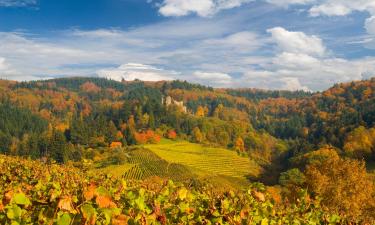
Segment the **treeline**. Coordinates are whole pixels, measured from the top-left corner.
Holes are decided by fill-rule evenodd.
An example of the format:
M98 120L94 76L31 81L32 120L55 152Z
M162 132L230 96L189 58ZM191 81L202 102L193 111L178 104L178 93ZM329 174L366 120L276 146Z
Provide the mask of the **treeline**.
M259 101L264 99L273 98L284 98L289 99L304 98L312 96L313 94L314 93L300 90L296 91L278 90L269 90L249 89L224 89L228 94L239 97L244 97L249 100L258 102Z

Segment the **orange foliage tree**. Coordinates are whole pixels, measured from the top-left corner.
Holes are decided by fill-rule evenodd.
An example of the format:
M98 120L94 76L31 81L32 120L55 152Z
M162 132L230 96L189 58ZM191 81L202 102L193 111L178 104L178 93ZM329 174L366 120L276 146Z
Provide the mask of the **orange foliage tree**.
M159 135L155 134L155 132L151 130L147 130L147 131L140 132L136 132L134 135L135 139L138 145L139 144L156 143L160 142L161 138Z
M174 140L175 138L176 140L177 134L175 131L176 130L169 130L167 134L167 138L170 139Z
M238 151L243 152L245 149L244 142L242 138L240 137L238 137L235 142L235 149Z
M374 220L375 198L375 193L373 181L369 177L366 171L365 163L360 161L348 159L336 158L331 158L324 161L317 161L307 166L306 173L306 180L309 190L322 197L322 204L326 206L329 210L352 218L358 221L365 220L369 215Z

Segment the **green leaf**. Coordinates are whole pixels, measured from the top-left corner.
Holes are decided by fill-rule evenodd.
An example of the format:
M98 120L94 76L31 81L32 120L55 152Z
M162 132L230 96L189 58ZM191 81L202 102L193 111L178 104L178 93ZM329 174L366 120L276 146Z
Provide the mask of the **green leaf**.
M103 187L101 186L96 189L96 193L101 196L110 196L109 192Z
M94 217L97 213L95 209L92 205L88 204L86 204L81 207L81 211L83 215L84 218L86 219L90 219Z
M13 197L13 202L19 205L25 205L27 206L31 204L30 200L27 197L24 193L17 193L19 194L15 194Z
M178 192L178 196L180 200L184 200L186 198L187 194L187 192L188 192L186 188L182 187L184 188L181 188Z
M144 201L144 198L140 197L136 199L135 202L137 206L139 209L139 210L144 211L146 207L146 205Z
M216 210L211 214L216 217L218 217L222 215Z
M106 225L110 224L112 215L112 211L109 209L103 209L102 211L105 217L105 223Z
M268 220L269 219L266 218L262 219L261 224L262 225L268 225L269 223L268 224Z
M7 217L12 220L18 220L20 219L22 214L22 210L19 206L15 205L14 205L8 209L7 213Z
M71 221L71 218L69 214L65 213L63 215L59 217L57 221L56 220L57 225L70 225Z
M339 223L341 218L339 218L341 217L335 214L331 216L329 220L330 224L335 224Z

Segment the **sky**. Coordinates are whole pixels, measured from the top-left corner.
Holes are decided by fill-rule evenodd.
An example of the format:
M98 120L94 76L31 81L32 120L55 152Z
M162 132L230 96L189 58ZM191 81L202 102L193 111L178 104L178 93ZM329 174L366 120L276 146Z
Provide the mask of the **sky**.
M245 88L243 87L274 89L320 91L328 88L336 83L367 79L375 76L375 0L121 0L0 0L0 78L19 81L49 79L59 77L86 76L101 77L117 80L131 80L138 79L150 81L179 79L216 87Z

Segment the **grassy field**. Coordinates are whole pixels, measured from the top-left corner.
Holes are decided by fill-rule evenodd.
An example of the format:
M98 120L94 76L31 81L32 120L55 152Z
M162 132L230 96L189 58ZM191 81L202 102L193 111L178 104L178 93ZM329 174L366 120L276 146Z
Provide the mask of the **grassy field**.
M148 177L157 176L172 179L178 181L182 181L194 178L205 180L218 185L237 187L245 186L249 184L247 177L256 177L260 172L260 167L248 158L239 156L236 152L226 149L209 147L184 141L172 141L164 139L158 144L151 144L138 147L134 149L126 150L126 160L119 165L110 165L103 168L96 168L93 172L100 172L112 175L116 177L123 177L129 179L144 179Z

